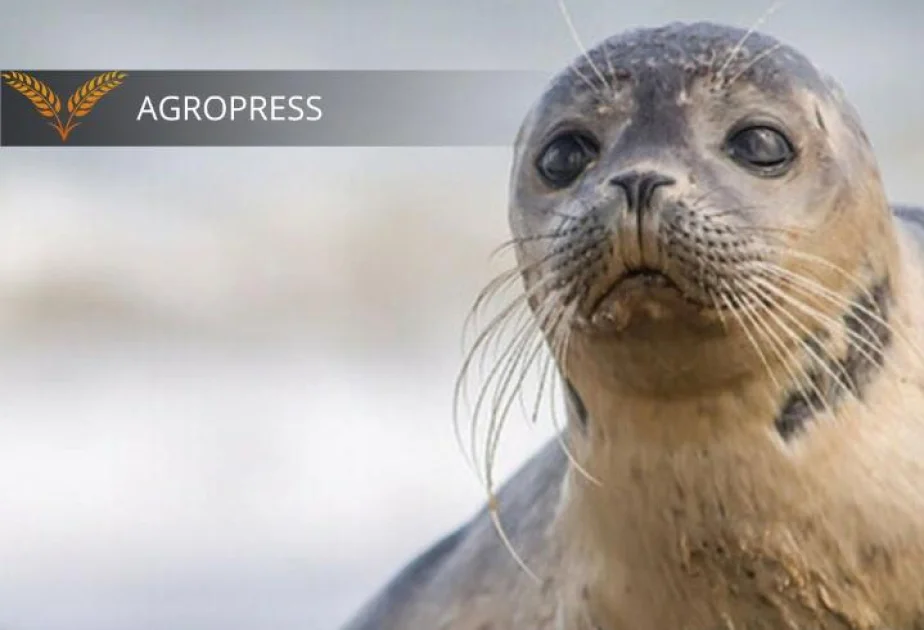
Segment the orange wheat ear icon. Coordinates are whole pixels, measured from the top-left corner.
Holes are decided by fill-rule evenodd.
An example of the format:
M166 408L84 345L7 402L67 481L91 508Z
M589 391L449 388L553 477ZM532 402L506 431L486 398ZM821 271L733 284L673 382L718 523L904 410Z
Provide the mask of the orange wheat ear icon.
M31 102L42 117L54 119L49 124L58 132L62 142L66 142L71 132L80 124L76 119L87 115L103 96L119 86L128 75L119 71L104 72L81 85L66 102L67 118L63 123L61 117L62 101L58 96L47 84L28 74L15 71L11 71L0 74L9 86L23 95Z

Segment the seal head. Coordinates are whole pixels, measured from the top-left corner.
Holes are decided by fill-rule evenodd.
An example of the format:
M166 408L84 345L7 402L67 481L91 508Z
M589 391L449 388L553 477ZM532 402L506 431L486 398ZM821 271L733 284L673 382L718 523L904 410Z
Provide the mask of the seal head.
M601 344L616 338L624 349L642 347L650 355L653 341L684 346L682 355L715 364L706 354L724 353L720 371L725 378L756 367L732 347L742 344L742 315L767 302L786 299L786 274L796 274L837 290L843 280L831 276L831 270L807 263L808 252L852 274L883 274L889 253L862 244L865 236L888 233L890 216L868 140L839 87L798 52L768 36L710 24L675 25L635 31L606 40L555 77L527 117L518 135L511 187L509 219L532 306L549 332L578 328ZM658 373L672 378L677 373L656 362ZM844 211L848 205L873 209L862 213ZM658 377L645 371L648 382Z

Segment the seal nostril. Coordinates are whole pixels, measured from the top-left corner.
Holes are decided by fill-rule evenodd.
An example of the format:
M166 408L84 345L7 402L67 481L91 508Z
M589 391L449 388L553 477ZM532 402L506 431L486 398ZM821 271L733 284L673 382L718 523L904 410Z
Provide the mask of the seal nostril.
M652 171L639 172L635 171L629 171L610 177L609 184L622 188L626 196L629 211L637 212L647 208L655 191L659 186L672 185L677 182L674 178Z

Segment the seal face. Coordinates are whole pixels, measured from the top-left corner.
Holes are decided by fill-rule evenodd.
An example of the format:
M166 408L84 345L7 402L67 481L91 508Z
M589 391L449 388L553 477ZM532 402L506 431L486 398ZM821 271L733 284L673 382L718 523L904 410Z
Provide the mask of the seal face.
M350 628L497 628L567 630L855 629L924 628L924 584L917 575L924 558L924 425L919 419L924 379L924 330L923 214L910 208L892 215L874 156L858 117L837 84L796 51L767 35L700 22L633 31L609 38L554 77L525 119L515 144L510 186L509 221L520 275L536 332L544 337L562 382L569 419L564 453L553 444L531 461L487 508L425 564L397 583ZM489 526L493 521L509 528L505 538L540 579L538 588L508 556ZM501 359L501 379L523 383L509 368L529 353L520 334Z
M559 75L529 117L517 147L511 217L514 235L525 239L560 233L551 243L523 244L525 259L560 250L572 252L569 258L554 256L548 263L560 284L569 287L582 315L594 315L607 293L618 293L622 283L669 286L696 305L716 309L726 308L723 298L737 297L734 284L756 273L762 260L781 257L780 235L759 231L769 227L766 212L774 211L772 226L821 224L829 204L820 203L840 177L818 115L818 101L830 93L807 59L767 38L754 35L742 48L744 59L738 59L734 49L743 34L714 28L674 26L610 39L588 56L606 74L596 79L587 62ZM753 59L769 50L775 53L752 65Z
M788 296L779 276L792 272L802 276L806 252L823 256L834 265L854 262L822 242L838 230L856 229L855 216L837 217L846 203L858 203L855 177L877 178L875 162L854 112L842 99L839 88L798 52L767 36L706 23L643 30L610 38L556 77L526 119L517 142L511 189L510 222L532 302L540 316L554 311L556 326L582 325L585 331L618 336L623 345L656 337L673 342L681 334L722 336L740 346L742 339L717 332L727 311L745 312ZM859 191L881 210L866 212L864 229L882 232L889 220L888 209L873 191ZM817 267L807 275L814 281L828 282ZM882 260L869 260L869 273L883 270ZM725 378L743 369L730 360ZM643 380L656 381L658 375L645 373ZM722 344L702 345L716 352Z

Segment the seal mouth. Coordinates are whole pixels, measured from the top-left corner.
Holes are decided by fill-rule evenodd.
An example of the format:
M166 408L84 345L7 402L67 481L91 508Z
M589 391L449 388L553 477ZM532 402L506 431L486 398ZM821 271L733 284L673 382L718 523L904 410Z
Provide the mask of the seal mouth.
M592 302L585 320L593 330L619 332L624 330L636 321L662 322L697 319L712 310L684 291L681 285L664 271L648 267L627 270L614 280L599 297Z
M645 267L627 271L618 277L591 305L590 313L595 314L605 307L609 303L627 295L642 292L658 292L665 291L683 296L683 292L678 284L664 272L653 268Z

